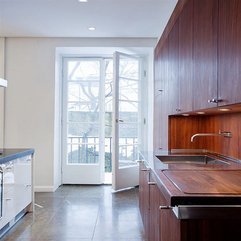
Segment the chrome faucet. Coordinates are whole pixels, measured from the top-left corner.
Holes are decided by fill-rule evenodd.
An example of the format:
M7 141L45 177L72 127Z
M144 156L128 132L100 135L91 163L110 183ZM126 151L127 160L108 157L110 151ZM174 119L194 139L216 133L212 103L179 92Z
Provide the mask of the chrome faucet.
M195 137L202 136L221 136L230 138L232 137L232 133L231 132L223 131L224 132L220 131L217 133L199 133L192 135L191 140L191 142L193 142Z

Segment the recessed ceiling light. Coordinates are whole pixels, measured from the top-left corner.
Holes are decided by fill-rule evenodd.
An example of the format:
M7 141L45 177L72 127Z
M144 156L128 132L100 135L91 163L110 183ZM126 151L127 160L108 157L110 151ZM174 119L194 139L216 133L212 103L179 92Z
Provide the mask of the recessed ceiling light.
M195 112L200 115L205 114L205 112Z
M189 114L182 114L182 116L189 116Z
M220 108L219 111L223 111L223 112L227 111L231 111L231 109L227 108Z
M93 31L97 29L94 27L91 27L87 28L91 31Z
M88 0L79 0L77 1L82 3L83 2L88 2Z

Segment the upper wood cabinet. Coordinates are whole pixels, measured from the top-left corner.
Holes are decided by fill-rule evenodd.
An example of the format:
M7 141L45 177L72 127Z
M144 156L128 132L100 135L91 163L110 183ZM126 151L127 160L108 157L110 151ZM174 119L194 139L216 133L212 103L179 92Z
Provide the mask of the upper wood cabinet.
M222 100L218 105L226 105L233 104L241 102L241 0L219 0L219 9L218 48L218 78L219 82L218 89L218 98Z
M155 77L155 85L154 90L155 88L154 101L154 150L167 149L168 118L168 80L167 82L168 76L168 60L169 54L168 41L167 41L160 50L156 49L155 52L155 69L154 73Z
M173 28L168 37L168 48L169 52L168 59L168 75L166 79L168 87L168 103L167 101L168 107L168 113L171 114L176 114L180 112L179 101L179 23L178 21L174 24Z
M179 108L180 112L187 112L192 110L192 91L193 69L193 63L192 59L193 51L193 0L190 0L185 6L179 17L179 75L178 73L179 80Z
M194 26L193 31L193 110L204 109L217 106L216 100L217 96L217 30L218 8L218 0L194 0L193 17L193 22Z

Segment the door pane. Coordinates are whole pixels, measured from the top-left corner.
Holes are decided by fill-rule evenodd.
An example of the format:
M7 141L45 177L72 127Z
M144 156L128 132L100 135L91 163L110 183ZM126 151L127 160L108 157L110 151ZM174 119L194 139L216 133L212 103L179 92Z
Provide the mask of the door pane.
M119 99L122 100L138 101L138 82L136 81L125 79L121 79L120 77L119 90Z
M101 65L99 60L87 60L84 59L80 60L76 60L68 61L68 94L67 98L68 104L67 132L68 134L68 164L90 164L99 162L99 149L100 127L100 108L99 93L101 73L100 69Z
M73 60L74 61L68 61L68 80L76 81L81 80L89 80L87 81L95 80L99 80L100 76L100 61L96 60L83 60L85 59L77 61Z
M139 60L127 57L121 54L119 62L119 75L118 82L119 80L118 99L118 109L119 125L118 129L119 147L119 168L125 167L132 166L137 164L138 156L138 130L139 122L138 118L139 114L139 86L140 82L139 75Z
M68 101L86 101L88 102L94 99L94 100L98 99L99 95L99 81L81 81L77 83L71 82L69 82L68 87ZM98 100L97 101L98 103Z
M137 59L131 59L127 57L123 56L120 57L119 66L119 77L121 78L125 78L138 80L139 78L139 60Z

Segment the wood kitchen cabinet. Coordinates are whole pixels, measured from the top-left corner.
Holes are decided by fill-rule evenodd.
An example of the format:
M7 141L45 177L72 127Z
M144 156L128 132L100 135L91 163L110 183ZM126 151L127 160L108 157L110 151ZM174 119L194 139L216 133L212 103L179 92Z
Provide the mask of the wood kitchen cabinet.
M179 108L180 112L187 112L192 111L193 106L192 105L193 95L192 91L193 71L193 60L192 62L193 49L193 0L189 0L183 9L179 17L179 70L178 74L179 80Z
M150 169L143 163L145 162L140 162L139 169L139 207L141 215L144 228L145 232L145 236L149 241L149 221L150 223L149 216L149 184L148 186L149 179L149 175Z
M167 205L167 202L159 188L158 188L156 180L153 174L151 173L149 185L150 192L150 211L149 216L150 214L149 240L152 241L179 241L180 239L180 223L175 216L172 211Z
M219 15L218 22L219 20L218 35L218 79L219 83L218 88L218 97L221 101L218 106L233 104L241 102L241 37L241 0L219 0Z
M228 241L236 241L238 236L239 238L241 234L240 224L241 226L241 219L229 217L220 218L215 217L203 217L191 219L178 219L175 214L172 208L168 206L168 203L162 190L159 185L161 185L157 180L153 171L148 169L142 162L140 165L140 185L139 198L140 210L144 227L146 241Z
M168 80L167 82L168 74L168 40L159 51L157 48L155 51L155 69L154 73L155 77L154 90L154 127L155 133L158 133L158 135L154 135L154 149L156 150L163 149L167 149L168 145L166 135L167 137L168 131L167 133L168 127Z
M155 241L159 241L160 240L159 223L160 225L159 214L159 208L161 204L161 199L160 192L157 186L157 184L155 180L151 174L150 179L149 185L150 193L150 214L149 212L150 218L150 227L149 240Z
M157 185L156 179L154 175L144 163L140 163L140 170L139 197L139 205L145 232L145 236L148 241L181 241L180 222L175 216L172 210L167 207L167 202L164 196Z
M168 47L169 51L168 60L168 75L166 79L168 87L168 94L167 98L168 102L167 101L168 107L168 114L176 114L180 112L181 111L179 105L179 21L177 21L174 25L168 37Z
M217 105L213 99L217 99L217 47L218 5L218 0L194 0L193 4L193 110L205 109L212 107L216 107Z

